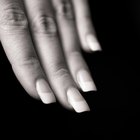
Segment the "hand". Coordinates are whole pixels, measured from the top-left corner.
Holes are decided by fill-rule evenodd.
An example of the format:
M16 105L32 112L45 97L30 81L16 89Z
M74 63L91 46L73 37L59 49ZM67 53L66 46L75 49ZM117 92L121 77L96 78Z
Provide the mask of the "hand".
M87 103L80 93L78 89L79 88L85 92L89 91L96 90L96 87L92 79L89 71L80 51L80 46L86 51L97 51L102 50L97 40L95 32L91 21L88 4L87 0L0 0L0 39L7 56L12 66L14 72L20 82L26 91L33 97L37 99L41 99L45 104L56 102L56 98L66 109L73 109L78 112L90 111L89 107Z

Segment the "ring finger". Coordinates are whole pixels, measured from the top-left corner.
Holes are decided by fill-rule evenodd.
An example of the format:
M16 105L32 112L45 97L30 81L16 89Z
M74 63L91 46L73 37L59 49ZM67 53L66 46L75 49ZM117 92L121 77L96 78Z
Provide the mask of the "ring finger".
M68 65L71 73L74 79L77 84L84 92L97 90L96 89L96 87L89 72L87 65L82 56L80 49L80 42L78 37L74 15L73 6L71 0L53 0L53 4L58 25L62 43L63 44L63 48L67 62Z

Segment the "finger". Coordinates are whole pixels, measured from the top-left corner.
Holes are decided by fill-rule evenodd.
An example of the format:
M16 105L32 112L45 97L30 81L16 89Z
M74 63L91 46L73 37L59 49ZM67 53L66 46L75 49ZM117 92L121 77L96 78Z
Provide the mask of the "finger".
M15 73L22 85L30 95L36 98L41 98L44 103L50 103L55 102L55 98L48 84L45 79L47 79L46 78L41 67L33 46L30 35L28 29L27 19L24 13L23 6L19 0L0 0L0 34L2 43L5 51Z
M25 3L29 19L30 19L32 34L36 45L36 49L41 60L43 66L48 77L51 86L54 91L57 98L63 106L69 109L74 108L76 112L81 112L90 110L86 102L82 96L77 89L73 80L67 68L63 54L63 52L59 41L57 32L57 28L51 7L51 5L48 0L39 0L41 1L35 0L25 0Z
M76 19L77 27L81 43L84 50L89 51L100 51L101 49L101 47L96 36L95 29L93 28L93 24L92 24L90 12L88 4L88 0L72 0L74 8Z
M75 24L73 11L72 7L72 3L68 0L53 0L53 4L55 9L56 19L57 17L57 22L59 27L59 31L60 33L64 51L65 52L65 56L70 70L73 77L78 86L85 92L90 91L95 91L96 89L96 87L89 72L88 68L81 54L80 49L80 45L77 33Z

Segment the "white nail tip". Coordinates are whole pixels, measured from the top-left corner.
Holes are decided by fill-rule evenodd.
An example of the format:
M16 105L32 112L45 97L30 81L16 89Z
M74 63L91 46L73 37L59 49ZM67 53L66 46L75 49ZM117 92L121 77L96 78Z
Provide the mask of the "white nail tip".
M85 100L76 88L70 88L69 90L68 88L67 94L68 100L71 105L77 113L85 112L86 111L90 111L90 109L88 105Z
M87 43L91 50L94 51L101 51L102 50L100 45L96 38L92 35L88 35L87 38Z
M94 82L85 82L85 83L80 85L82 89L84 92L93 91L97 91L97 89L93 83Z
M83 112L90 111L90 108L88 107L86 102L84 101L80 101L78 102L71 102L71 104L77 113L82 113Z
M51 93L39 93L41 99L44 104L48 104L56 102L56 100L53 94Z
M39 79L38 81L37 79L36 85L36 89L38 93L38 94L40 97L43 103L48 104L56 102L55 96L54 95L51 91L51 90L48 85L46 81L43 79Z
M77 79L78 83L82 90L82 91L86 92L91 91L97 91L97 89L89 73L85 70L80 70L77 74Z

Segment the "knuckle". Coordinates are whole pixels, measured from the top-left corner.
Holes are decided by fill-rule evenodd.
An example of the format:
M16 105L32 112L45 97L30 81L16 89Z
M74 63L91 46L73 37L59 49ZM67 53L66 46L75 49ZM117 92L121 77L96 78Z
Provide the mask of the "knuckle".
M58 79L59 78L69 77L69 72L65 65L63 65L65 64L61 62L59 63L56 64L56 63L52 65L51 63L50 68L50 69L53 76L54 77Z
M34 32L36 32L38 34L46 34L51 36L52 35L56 35L57 31L57 29L55 21L53 17L51 17L44 15L39 16L35 17L33 21L32 20L32 25L31 25Z
M24 12L20 7L17 3L17 5L15 4L10 4L4 7L3 8L1 13L0 14L0 27L5 30L15 30L13 31L17 30L19 31L24 30L28 28L28 22Z
M55 75L58 77L62 77L70 75L69 74L68 70L65 68L58 68L55 73Z
M23 67L31 67L29 66L34 67L35 67L39 65L39 61L36 57L32 56L33 57L30 57L18 59L18 62L16 59L12 64L12 66Z
M57 15L66 19L73 19L74 17L74 15L72 5L69 0L60 0L59 4L56 6L56 15Z

